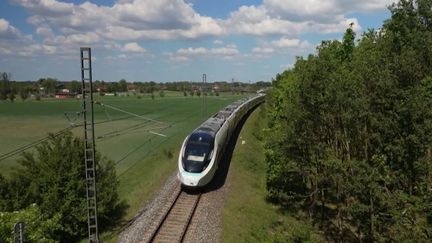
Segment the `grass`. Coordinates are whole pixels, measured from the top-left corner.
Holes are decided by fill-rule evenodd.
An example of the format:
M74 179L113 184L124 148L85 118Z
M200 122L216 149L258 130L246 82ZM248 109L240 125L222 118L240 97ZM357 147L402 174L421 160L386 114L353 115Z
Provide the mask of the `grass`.
M108 96L94 98L104 103L147 117L169 123L171 127L161 130L153 130L168 136L162 137L149 133L146 127L129 131L124 129L137 125L143 124L144 120L111 110L106 111L100 106L95 105L95 121L99 122L95 127L96 136L101 137L110 133L116 135L110 137L106 136L97 140L97 150L110 159L116 162L116 169L120 182L119 193L121 199L126 201L129 206L125 220L132 218L144 204L148 202L169 175L175 171L177 164L177 156L183 139L205 119L202 110L203 98L186 96L179 92L165 92L165 97L161 98L156 94L153 101L148 94L139 99L133 96L116 97ZM69 121L64 117L65 112L75 113L81 109L81 100L66 100L44 99L42 101L8 102L0 102L0 155L46 136L48 132L58 131L69 126ZM241 97L237 95L220 94L222 96L207 96L207 117ZM0 161L0 172L7 177L18 166L17 161L19 155ZM103 239L112 242L118 232L114 231L104 234ZM82 135L82 128L78 127L72 130L78 136ZM80 123L82 118L78 116L77 123Z
M279 209L280 208L266 201L266 166L263 145L259 138L261 137L261 130L264 126L265 122L263 118L260 107L253 112L244 125L240 133L231 162L230 169L230 179L229 190L225 204L223 214L223 237L222 242L321 242L319 235L309 223L293 217Z

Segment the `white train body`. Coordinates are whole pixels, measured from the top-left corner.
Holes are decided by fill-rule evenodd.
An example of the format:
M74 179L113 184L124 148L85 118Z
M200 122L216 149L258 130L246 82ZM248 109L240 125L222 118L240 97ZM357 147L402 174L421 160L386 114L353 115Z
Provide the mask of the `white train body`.
M264 94L259 94L252 97L245 98L235 102L217 113L206 121L185 139L179 154L178 163L178 178L183 185L189 187L202 187L208 184L214 176L218 167L220 161L224 154L228 142L233 132L244 115L254 107L264 101Z

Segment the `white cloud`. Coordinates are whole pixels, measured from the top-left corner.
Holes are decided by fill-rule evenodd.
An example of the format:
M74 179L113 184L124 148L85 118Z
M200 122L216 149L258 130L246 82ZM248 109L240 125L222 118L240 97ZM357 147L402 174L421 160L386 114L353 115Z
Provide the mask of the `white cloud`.
M81 33L86 32L93 32L104 38L108 38L112 40L129 40L160 39L169 40L181 38L186 39L194 39L206 36L219 35L223 33L223 30L215 19L198 14L190 5L181 0L141 0L119 1L112 6L99 6L89 2L85 2L81 4L65 3L55 0L12 0L13 2L26 8L32 15L28 18L28 22L38 27L42 25L49 26L54 30L64 35Z
M229 56L233 56L239 53L239 52L236 47L229 46L225 46L227 47L215 48L210 49L210 53L216 55L221 55L226 57Z
M296 47L300 45L300 40L298 39L291 39L284 37L282 37L282 38L276 41L273 41L272 43L274 46L283 48L284 47Z
M128 43L123 46L122 50L126 52L130 52L141 53L147 52L147 50L142 47L137 43L135 42L130 42L132 43Z
M12 3L13 2L20 5L24 7L33 13L43 16L46 16L59 17L63 15L72 14L73 12L73 4L71 3L67 3L61 2L54 0L12 0Z
M214 39L213 44L218 45L222 45L225 43L223 41L219 40L215 40Z
M47 27L38 27L36 28L36 32L39 36L40 35L44 37L53 37L54 35L54 33L51 28Z
M225 20L221 20L221 24L227 33L232 33L254 35L258 36L279 35L297 36L301 33L339 33L348 28L350 23L354 23L354 31L360 31L361 27L356 18L348 18L347 15L351 13L368 12L372 11L385 10L387 6L397 0L366 0L362 1L352 0L329 0L325 1L317 0L306 0L302 1L290 0L264 0L263 4L256 6L243 6L230 14L229 18Z
M304 39L304 41L295 38L291 39L287 37L282 37L276 40L265 42L261 42L261 45L252 49L250 53L244 55L248 56L246 57L251 57L257 59L267 59L272 57L272 55L282 54L295 55L293 56L301 55L312 52L314 47L314 46Z
M262 36L269 35L285 35L294 36L304 32L313 32L326 33L341 32L348 27L349 22L357 22L357 20L345 18L345 14L356 10L361 11L374 10L382 8L392 0L373 0L359 1L331 0L327 1L307 0L300 2L292 0L265 0L261 6L242 6L237 10L232 12L226 20L215 19L207 16L203 16L196 12L191 5L182 0L129 0L117 1L113 6L102 6L87 2L80 4L66 3L55 0L12 0L13 2L26 8L32 15L27 21L37 27L50 27L54 32L62 35L96 33L102 39L129 41L152 39L160 40L193 39L209 36L218 36L226 34L245 34ZM346 6L354 6L352 10ZM356 24L357 29L361 26Z
M296 34L300 32L302 28L302 24L298 25L284 20L271 18L268 14L268 10L262 6L254 7L256 6L242 6L236 11L232 12L227 20L222 21L223 26L227 29L227 32L240 34L259 35L267 35L289 33Z
M190 48L182 48L177 50L176 54L180 56L187 56L208 55L217 55L228 56L235 55L239 53L236 46L229 45L225 46L227 47L213 48L208 49L203 47L194 48L188 47Z
M22 36L21 35L21 34L14 26L10 25L8 21L2 18L0 18L0 39L16 39Z
M226 59L231 59L238 55L239 55L239 51L236 45L232 44L227 45L222 47L212 48L206 48L202 47L192 48L193 47L185 48L179 48L176 52L172 53L165 53L169 58L170 60L175 61L186 61L193 57L194 58L200 57L201 58L209 58L216 57Z
M201 47L197 48L193 48L189 47L190 48L182 48L177 50L177 54L180 55L194 55L205 54L209 51L205 48Z
M31 16L26 21L35 27L35 33L44 40L40 41L34 40L31 35L26 36L4 19L0 17L0 52L4 55L19 55L23 56L40 55L50 55L71 56L76 55L77 47L81 45L87 45L97 49L122 51L134 55L139 53L148 55L149 51L137 44L147 40L164 40L195 39L214 36L221 38L226 35L246 35L278 37L283 37L272 42L266 43L251 50L251 55L269 56L274 52L283 50L292 52L297 51L310 50L312 45L297 38L300 33L342 33L353 21L355 30L359 31L361 27L356 18L347 18L348 13L373 11L383 9L394 0L366 0L362 1L346 0L329 0L325 1L311 0L298 1L290 0L263 0L262 4L255 6L242 6L229 14L227 19L217 19L202 15L195 11L190 0L117 0L110 6L99 5L86 1L82 3L71 3L58 0L9 0L13 3L26 9ZM213 41L215 48L182 48L168 55L170 60L185 61L197 56L222 58L229 59L241 56L237 47L217 39ZM20 51L14 52L6 51L12 48Z
M131 1L118 3L113 6L112 11L116 16L117 20L124 23L125 26L136 30L151 29L187 29L192 25L193 25L199 16L191 7L180 0L174 0L170 1L162 0L157 1L151 0L143 0L139 1Z
M360 1L356 0L328 0L324 1L320 0L304 0L300 1L294 0L264 0L263 5L272 15L276 15L284 19L294 21L305 21L316 20L322 22L330 23L336 21L338 22L345 15L349 13L360 12L368 12L380 10L385 10L387 6L388 6L397 0L364 0Z
M291 39L287 37L281 37L280 39L273 41L270 44L272 47L280 49L296 49L301 50L305 49L309 49L314 46L311 44L306 40L302 41L299 39L295 38Z
M273 48L269 47L256 47L252 49L253 54L254 53L263 54L270 54L275 52L275 50Z

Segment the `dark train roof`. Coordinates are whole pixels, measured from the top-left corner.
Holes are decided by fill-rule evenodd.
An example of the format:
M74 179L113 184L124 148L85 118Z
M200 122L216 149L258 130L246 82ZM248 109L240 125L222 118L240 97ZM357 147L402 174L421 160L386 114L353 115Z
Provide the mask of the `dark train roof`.
M196 142L212 143L214 139L214 137L213 135L206 132L199 131L195 131L197 132L192 133L189 138L189 142L193 141Z
M205 132L212 135L214 137L217 132L223 124L225 121L225 119L221 119L213 117L212 117L209 119L200 126L196 131L197 132L201 132L199 131Z

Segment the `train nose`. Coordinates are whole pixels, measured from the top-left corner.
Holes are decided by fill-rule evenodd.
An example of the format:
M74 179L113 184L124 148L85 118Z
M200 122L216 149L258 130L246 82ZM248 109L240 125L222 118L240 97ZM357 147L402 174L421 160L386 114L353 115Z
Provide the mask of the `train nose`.
M187 182L189 183L184 183L187 184L189 186L197 186L198 184L199 183L192 181Z
M195 175L191 175L191 173L178 173L179 180L185 185L188 186L194 187L198 186L200 180L199 176Z

